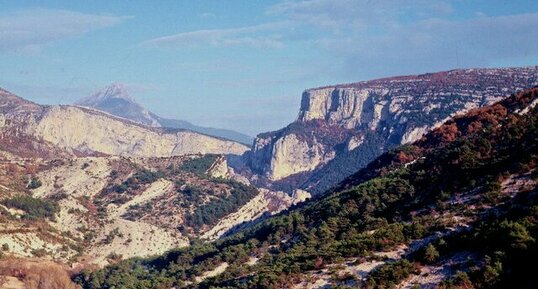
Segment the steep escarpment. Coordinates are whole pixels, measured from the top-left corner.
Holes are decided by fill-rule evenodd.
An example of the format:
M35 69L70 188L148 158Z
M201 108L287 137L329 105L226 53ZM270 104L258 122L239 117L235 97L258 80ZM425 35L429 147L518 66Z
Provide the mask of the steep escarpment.
M22 157L40 157L44 158L63 157L71 157L80 153L75 150L67 151L57 147L50 143L41 140L36 136L26 133L26 126L30 124L35 124L35 120L44 113L45 107L39 105L16 96L5 90L0 89L0 153L4 156L8 156L13 159L15 156Z
M354 131L350 129L328 125L325 121L314 120L309 122L295 122L285 128L275 132L270 133L260 134L256 140L253 147L251 157L251 164L253 169L259 172L266 172L271 180L278 180L300 172L313 170L321 164L326 163L335 157L336 152L335 147L349 139L353 136Z
M98 154L152 157L158 157L199 153L235 154L240 155L249 149L246 146L232 141L217 138L190 131L153 128L145 126L98 111L81 107L67 106L41 106L24 100L4 91L0 96L1 111L0 116L1 132L5 139L17 137L37 140L41 145L46 144L73 154Z
M303 94L298 119L291 125L283 130L259 135L255 142L252 150L251 165L254 171L274 181L285 183L290 180L316 192L323 191L354 171L362 167L382 152L397 145L415 141L428 131L444 122L448 117L500 100L511 92L534 86L538 83L538 67L526 68L484 69L457 70L412 76L395 77L307 90ZM345 132L343 138L319 138L319 130L328 131ZM302 136L298 142L298 134Z
M537 259L538 217L538 133L537 89L531 89L490 106L476 109L448 121L417 142L401 146L384 154L366 167L347 179L339 187L300 206L218 241L175 250L156 258L131 260L93 272L84 272L75 279L86 288L103 288L127 286L135 281L142 288L172 287L181 288L485 288L536 288L535 268L529 265Z

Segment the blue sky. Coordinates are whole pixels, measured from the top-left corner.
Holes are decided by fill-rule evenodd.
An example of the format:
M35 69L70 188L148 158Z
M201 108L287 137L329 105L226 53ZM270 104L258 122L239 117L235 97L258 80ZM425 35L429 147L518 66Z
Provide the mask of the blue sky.
M297 116L302 90L312 87L365 80L378 77L429 72L464 67L525 66L538 64L538 1L456 0L323 0L301 1L45 1L0 1L0 86L28 99L47 104L70 103L93 92L110 83L125 83L138 101L159 115L192 121L196 124L234 129L252 135L284 126Z

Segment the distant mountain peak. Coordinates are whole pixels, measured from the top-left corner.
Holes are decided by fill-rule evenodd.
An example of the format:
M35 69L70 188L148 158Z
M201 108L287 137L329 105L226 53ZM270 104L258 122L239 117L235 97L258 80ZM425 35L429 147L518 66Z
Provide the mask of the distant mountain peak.
M78 101L76 104L84 106L95 107L99 106L99 104L108 100L115 99L121 99L137 105L140 105L136 101L130 94L129 88L125 84L119 83L112 83L93 94Z
M145 125L156 127L160 127L161 126L155 116L154 116L134 99L130 94L129 88L125 85L120 83L112 83L93 94L74 103L81 106L89 107L107 112L114 115Z
M87 107L103 111L116 116L141 124L154 127L166 127L191 130L197 132L208 135L232 140L238 142L249 145L253 142L253 138L244 134L230 130L198 126L183 120L169 119L160 117L147 109L140 104L131 96L129 87L120 83L113 83L88 96L74 103L77 105Z

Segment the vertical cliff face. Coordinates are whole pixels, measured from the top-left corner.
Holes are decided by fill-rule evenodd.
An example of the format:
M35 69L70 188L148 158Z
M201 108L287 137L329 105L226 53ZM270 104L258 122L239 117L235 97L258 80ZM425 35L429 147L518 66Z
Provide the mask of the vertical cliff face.
M321 119L326 121L330 124L352 129L365 124L374 129L381 120L389 115L383 109L387 107L387 102L382 98L390 92L386 89L378 89L368 88L364 89L346 88L332 88L311 89L304 92L302 98L298 121L308 121L317 119Z
M298 171L312 170L320 164L326 162L334 157L334 151L330 148L318 142L316 138L313 138L311 144L304 140L301 140L297 135L293 134L288 134L276 140L273 147L273 152L271 155L270 168L272 172L272 178L279 179L286 177L293 174ZM293 155L293 159L289 157Z
M522 68L457 70L413 76L396 77L306 90L303 94L298 119L287 128L274 132L262 134L256 140L252 149L251 166L257 172L274 181L278 181L299 174L308 176L303 185L306 189L324 182L324 189L332 182L337 182L341 176L325 171L323 175L331 175L334 181L323 180L324 176L316 176L316 172L326 165L337 171L341 166L333 162L352 162L353 171L364 165L377 154L396 145L412 142L451 116L480 106L487 105L502 99L511 92L537 85L538 67ZM319 130L340 132L341 138L319 138Z
M251 152L251 166L254 171L260 174L263 174L271 180L279 180L293 175L299 172L311 171L333 159L337 152L337 146L349 139L354 135L354 130L336 126L328 125L325 121L315 120L305 122L296 122L278 131L259 135L255 141Z

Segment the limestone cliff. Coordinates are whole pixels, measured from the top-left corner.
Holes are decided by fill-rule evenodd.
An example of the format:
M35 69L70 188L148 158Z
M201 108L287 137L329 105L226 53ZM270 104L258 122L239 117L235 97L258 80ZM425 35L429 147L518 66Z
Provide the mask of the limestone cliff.
M273 141L269 141L266 139L256 139L255 148L257 152L264 150L264 155L269 155L269 168L271 179L280 179L301 171L310 170L315 169L318 165L327 161L333 158L335 152L331 148L327 147L320 143L314 137L310 144L304 140L299 139L296 134L285 134L282 138L278 138Z
M34 138L69 152L80 152L88 154L96 153L112 155L121 155L151 157L159 157L197 153L232 154L242 155L249 147L232 141L216 138L190 131L182 130L167 130L160 128L151 128L95 110L72 106L41 106L26 101L4 91L0 97L2 126L1 128L4 133L9 132L13 135L23 135Z
M277 132L264 134L259 135L255 141L252 149L251 160L251 167L257 172L264 174L272 180L278 180L295 174L299 172L310 171L315 169L320 165L326 163L335 157L336 153L336 146L352 136L352 130L340 127L331 126L324 122L315 120L310 122L297 122Z
M252 169L271 180L276 181L302 174L304 179L303 187L311 190L313 184L319 185L324 177L314 173L326 164L331 165L335 160L353 163L353 170L358 169L378 154L396 145L413 142L452 115L462 113L470 109L496 102L512 92L537 85L538 67L525 68L483 69L456 70L412 76L395 77L312 89L303 92L300 110L296 121L286 128L275 132L261 134L255 141L250 160ZM334 131L341 137L319 138L320 128L325 131ZM331 175L332 181L325 180L324 183L335 183L342 177L325 171L324 176ZM340 165L332 164L334 170L339 170ZM331 184L325 184L321 187L327 188Z

